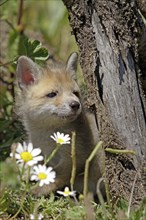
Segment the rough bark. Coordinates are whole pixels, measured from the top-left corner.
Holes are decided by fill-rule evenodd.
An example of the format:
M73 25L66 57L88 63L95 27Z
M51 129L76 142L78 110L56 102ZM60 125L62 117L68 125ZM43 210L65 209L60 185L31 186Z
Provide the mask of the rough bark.
M104 143L105 148L109 147L119 149L131 149L136 152L136 156L120 154L116 154L106 153L106 172L112 198L124 197L125 199L129 200L130 195L135 176L137 174L133 197L133 204L137 204L144 195L144 188L142 182L140 170L142 165L145 161L146 157L146 121L144 109L144 100L141 95L141 87L138 79L138 75L140 71L137 59L138 55L137 48L137 33L140 26L137 17L137 7L132 1L102 0L63 0L68 10L70 23L78 45L80 53L80 61L86 83L88 90L88 99L87 104L89 108L93 108L96 112L97 124L100 138Z

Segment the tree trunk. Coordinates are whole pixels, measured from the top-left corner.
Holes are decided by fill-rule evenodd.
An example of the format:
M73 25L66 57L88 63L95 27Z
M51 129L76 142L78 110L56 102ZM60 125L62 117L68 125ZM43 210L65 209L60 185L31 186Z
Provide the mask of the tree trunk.
M137 204L141 200L144 195L144 188L142 181L140 170L146 159L146 121L144 109L145 104L141 92L141 86L138 79L140 71L137 60L138 53L137 50L137 36L138 28L140 28L137 7L132 1L112 0L63 0L68 10L70 23L78 45L80 53L80 61L85 80L88 90L88 96L87 103L88 107L94 109L96 113L97 125L99 132L100 140L104 141L104 148L123 149L128 149L136 151L136 156L129 154L116 154L106 152L106 173L112 199L122 197L129 200L132 186L134 186L133 199L133 204ZM134 184L134 179L136 180L135 185Z

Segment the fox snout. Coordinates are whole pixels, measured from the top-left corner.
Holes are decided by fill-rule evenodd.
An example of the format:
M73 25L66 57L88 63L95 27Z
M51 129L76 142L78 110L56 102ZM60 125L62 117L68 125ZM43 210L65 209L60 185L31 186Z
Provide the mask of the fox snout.
M79 110L80 106L80 103L76 101L74 101L70 103L70 106L73 112L74 111L75 112Z
M66 104L66 109L64 113L63 113L65 117L72 119L73 119L75 120L78 116L78 114L79 116L82 110L82 107L80 101L72 100L72 102L71 100L69 104L68 102L68 108ZM62 115L61 110L59 114L61 117Z

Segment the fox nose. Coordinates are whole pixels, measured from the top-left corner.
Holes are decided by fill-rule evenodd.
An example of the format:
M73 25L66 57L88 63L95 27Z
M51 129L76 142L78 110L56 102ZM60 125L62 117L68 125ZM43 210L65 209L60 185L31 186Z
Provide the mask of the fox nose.
M79 108L80 107L80 103L76 101L72 101L74 102L70 103L70 108L71 106L72 110L77 111Z

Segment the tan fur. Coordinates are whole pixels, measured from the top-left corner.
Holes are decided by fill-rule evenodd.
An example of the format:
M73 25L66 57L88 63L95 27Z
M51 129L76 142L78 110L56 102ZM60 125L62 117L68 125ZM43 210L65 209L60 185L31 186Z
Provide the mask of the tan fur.
M28 134L30 140L33 144L35 148L40 147L44 156L47 158L56 146L56 143L49 136L58 131L71 136L72 131L76 131L76 155L77 165L75 186L75 190L82 192L83 190L83 174L86 160L97 142L97 138L93 134L92 128L96 129L95 122L93 115L85 113L81 101L79 94L79 98L74 92L80 93L80 89L70 73L73 70L68 70L65 65L63 66L49 67L45 69L38 68L38 74L34 73L35 82L31 82L30 85L23 85L23 89L18 87L16 98L16 105L17 113L22 121ZM65 186L69 186L72 168L71 151L70 145L63 145L54 157L49 163L48 166L52 166L56 173L56 179L55 183L38 188L35 192L37 194L47 194L51 191L54 191ZM96 184L101 175L98 158L96 157L92 163L90 168L89 179L89 190L95 193L96 191ZM74 112L71 111L69 105L74 101L80 104L80 106L78 110ZM21 66L23 61L22 57L22 61L18 62L18 67L17 74L18 82L22 83L21 80ZM56 96L52 98L47 97L46 95L52 92L57 92ZM24 61L25 63L25 56ZM26 64L27 66L27 59Z

